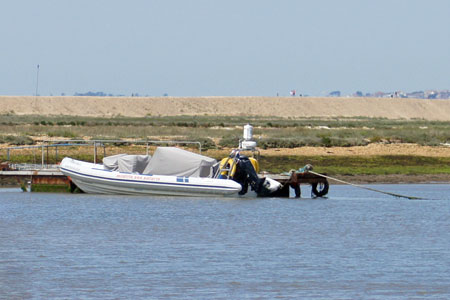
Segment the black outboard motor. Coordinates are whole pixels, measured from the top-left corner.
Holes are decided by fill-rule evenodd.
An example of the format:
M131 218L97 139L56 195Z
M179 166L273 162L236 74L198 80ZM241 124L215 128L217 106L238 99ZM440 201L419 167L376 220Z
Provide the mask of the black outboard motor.
M271 195L274 191L269 188L270 184L266 183L266 178L259 178L251 162L248 157L244 156L240 156L238 159L236 171L232 179L237 182L241 184L242 190L238 193L241 195L247 194L249 184L254 191L255 191L258 197L267 197Z

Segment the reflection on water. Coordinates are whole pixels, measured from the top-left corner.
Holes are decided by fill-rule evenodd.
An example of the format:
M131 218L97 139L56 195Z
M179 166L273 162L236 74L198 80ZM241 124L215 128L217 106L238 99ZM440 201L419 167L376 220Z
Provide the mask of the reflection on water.
M450 185L379 185L374 187L387 191L430 199L417 201L396 198L346 186L331 186L328 199L216 199L21 193L18 189L0 190L0 295L5 298L111 298L228 299L259 298L376 299L421 298L450 299L450 226L449 221ZM303 195L310 194L306 187Z

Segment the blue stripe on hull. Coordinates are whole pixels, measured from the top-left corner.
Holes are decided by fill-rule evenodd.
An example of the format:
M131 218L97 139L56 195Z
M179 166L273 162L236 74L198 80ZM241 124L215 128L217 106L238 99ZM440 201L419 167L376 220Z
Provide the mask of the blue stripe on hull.
M107 183L130 183L134 185L132 186L121 185L121 189L113 188L108 190L119 192L125 192L125 189L128 193L139 194L144 194L148 193L157 194L168 194L170 193L178 195L203 194L216 194L221 191L225 194L229 194L235 192L237 193L239 190L235 188L223 186L203 185L197 185L189 183L188 177L181 177L182 181L176 183L164 182L151 182L127 179L111 178L87 174L78 172L61 167L61 170L77 176L92 178L97 181L100 180L105 187L111 185ZM81 179L77 179L83 182L84 185L88 185L92 189L102 192L103 188L99 189L96 185ZM170 186L176 188L177 190L160 189L164 186ZM157 188L152 190L150 187Z

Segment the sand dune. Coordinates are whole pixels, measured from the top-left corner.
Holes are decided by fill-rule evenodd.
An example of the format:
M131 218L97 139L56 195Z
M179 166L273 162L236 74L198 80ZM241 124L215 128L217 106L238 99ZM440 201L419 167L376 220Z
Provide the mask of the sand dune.
M134 117L141 117L149 115L158 116L189 115L224 115L237 116L241 115L291 117L370 117L396 119L416 119L450 121L450 100L438 100L383 98L347 98L307 97L303 98L297 97L169 97L90 97L54 96L50 97L44 96L37 97L29 96L0 96L0 114L11 113L22 115L27 114L54 115L71 115L104 117L120 115Z

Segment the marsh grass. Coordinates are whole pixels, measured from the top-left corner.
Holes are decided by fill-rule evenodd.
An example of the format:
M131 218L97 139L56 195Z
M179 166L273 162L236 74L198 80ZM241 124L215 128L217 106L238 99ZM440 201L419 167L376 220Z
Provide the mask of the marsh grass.
M400 155L392 156L279 156L275 157L271 156L261 157L260 164L267 171L273 173L278 173L300 168L307 164L315 166L315 171L321 173L326 173L330 175L379 175L402 174L414 175L429 174L450 174L450 158L446 157L431 157Z
M164 117L149 116L142 118L117 117L111 118L60 116L17 115L11 114L0 115L0 143L11 145L24 145L37 144L41 141L49 139L79 139L90 140L94 139L179 140L201 141L203 150L218 149L215 159L221 159L226 151L219 150L236 147L242 135L242 126L250 122L254 127L254 136L260 148L295 148L305 146L331 147L336 146L358 146L373 143L413 143L433 146L450 141L450 122L415 120L401 120L358 118L330 118L324 119L306 118L302 119L270 117L226 116L186 116ZM338 175L441 174L450 174L450 158L397 155L391 156L292 156L280 155L261 157L260 164L264 170L274 174L302 167L307 163L312 164L317 172ZM65 155L85 161L94 161L93 147L74 147L52 148L44 152L45 164L58 164ZM122 153L135 154L146 154L145 145L133 145L111 144L104 149L99 147L97 153L97 162L106 156ZM11 150L10 161L14 163L41 163L42 157L40 149ZM6 152L0 149L0 161L7 161ZM153 153L154 147L150 147L149 151ZM192 151L196 146L190 146Z
M34 142L29 136L23 135L17 135L19 136L13 135L0 135L0 144L10 144L19 146L22 145L30 145L34 144Z
M220 116L176 116L164 117L150 116L142 118L120 117L109 118L66 116L47 116L6 114L0 116L0 142L14 144L14 141L5 141L5 136L15 136L32 137L38 140L48 137L100 139L159 139L204 140L208 141L208 147L235 147L242 136L242 126L247 123L251 123L254 127L254 136L261 148L293 148L303 146L357 146L375 142L392 143L416 143L422 145L436 145L450 141L450 122L445 122L418 120L401 120L358 118L337 118L321 119L307 118L301 119L270 117L256 117L240 116L236 117Z
M281 155L279 156L260 156L260 162L261 170L271 173L279 173L286 172L292 169L299 169L307 164L311 164L315 167L314 170L320 173L325 173L329 175L380 175L403 174L411 175L434 174L450 174L450 157L430 157L410 155L385 155L363 156L303 156ZM60 147L57 152L55 148L49 148L48 152L44 150L44 164L57 164L66 156L85 161L94 162L94 150L93 146L73 146L71 147ZM146 154L147 148L145 145L133 145L111 144L104 148L102 147L97 147L97 162L101 162L103 157L122 153L133 154ZM13 163L25 163L40 164L42 157L40 148L35 149L30 149L12 150L9 161ZM204 154L215 158L219 160L228 155L229 149L225 150L214 150L202 152ZM0 161L6 161L6 153L0 151ZM151 155L157 146L150 146L148 150ZM195 152L199 151L196 149L189 149Z

